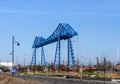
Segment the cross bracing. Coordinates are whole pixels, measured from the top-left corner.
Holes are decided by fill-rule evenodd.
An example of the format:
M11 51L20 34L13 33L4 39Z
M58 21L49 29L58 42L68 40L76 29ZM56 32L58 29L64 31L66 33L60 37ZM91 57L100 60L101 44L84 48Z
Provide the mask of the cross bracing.
M64 23L60 23L54 32L46 39L40 36L41 37L37 36L36 35L32 48L38 48L42 47L41 53L44 53L42 54L41 55L41 59L42 63L46 63L44 62L46 61L43 62L43 60L45 60L44 50L43 51L43 46L56 42L57 42L56 50L55 55L54 64L56 65L60 65L61 62L60 57L61 59L60 53L60 49L61 45L60 44L60 40L64 40L68 39L69 40L68 43L68 66L70 66L74 65L74 57L72 45L70 38L73 38L71 37L75 36L79 34L74 30L73 29L69 24ZM35 61L33 60L37 61L35 59L34 57L36 56L34 56L32 57L32 61ZM36 55L34 51L34 54L32 55ZM33 62L32 63L36 63L37 62Z
M50 44L54 42L57 42L58 40L59 37L61 41L62 40L65 39L63 40L70 38L71 38L76 35L78 35L76 31L74 31L72 27L68 24L64 23L60 23L54 32L46 39L45 39L42 37L35 37L34 43L33 44L33 48L37 48Z

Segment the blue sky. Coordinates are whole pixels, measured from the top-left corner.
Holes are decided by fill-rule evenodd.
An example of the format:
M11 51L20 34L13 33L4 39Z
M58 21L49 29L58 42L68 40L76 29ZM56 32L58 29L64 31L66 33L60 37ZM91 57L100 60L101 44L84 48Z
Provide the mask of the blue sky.
M60 22L65 23L69 23L73 28L75 30L78 32L79 36L73 38L74 42L73 46L75 49L75 57L78 57L80 60L80 51L83 56L84 56L84 60L85 58L87 63L90 58L92 60L91 61L95 63L95 57L98 56L102 59L103 53L110 60L114 62L115 61L116 53L116 49L120 47L120 38L119 40L120 32L120 1L118 0L1 0L0 3L0 60L3 61L10 61L12 56L8 53L11 53L12 36L14 35L15 36L15 40L20 42L21 46L15 46L15 62L19 63L23 63L23 58L26 58L26 63L30 63L30 62L32 58L32 46L35 36L42 36L46 38L54 31ZM45 46L46 58L47 61L53 61L54 57L55 51L52 50L51 51L51 47L55 50L56 44L56 43L47 46ZM66 50L63 46L66 46L66 42L62 41L62 59L66 59L67 60L66 54L63 54ZM37 61L39 61L41 56L37 56ZM40 54L40 52L37 53Z

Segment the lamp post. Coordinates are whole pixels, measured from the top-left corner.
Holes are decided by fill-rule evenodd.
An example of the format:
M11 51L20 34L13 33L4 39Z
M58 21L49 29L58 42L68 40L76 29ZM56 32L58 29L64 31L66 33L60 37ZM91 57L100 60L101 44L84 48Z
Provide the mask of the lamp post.
M17 46L21 45L19 44L21 43L17 42L14 41L14 36L12 36L12 71L13 69L14 67L13 68L14 64L14 44L17 43ZM13 70L12 72L12 78L14 76L14 72Z

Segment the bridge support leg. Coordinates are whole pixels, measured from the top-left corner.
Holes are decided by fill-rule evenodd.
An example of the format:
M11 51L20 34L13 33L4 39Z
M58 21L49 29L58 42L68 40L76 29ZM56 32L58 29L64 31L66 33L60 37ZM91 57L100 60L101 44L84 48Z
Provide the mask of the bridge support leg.
M32 61L32 65L36 65L36 48L34 48L33 52Z
M74 55L73 51L72 42L70 38L68 40L68 68L74 66L75 60L74 59Z
M56 49L55 55L54 62L55 67L59 69L60 71L60 67L61 61L60 55L61 49L60 51L61 47L60 42L60 38L58 38Z
M46 64L44 51L43 45L41 48L41 66L47 65Z

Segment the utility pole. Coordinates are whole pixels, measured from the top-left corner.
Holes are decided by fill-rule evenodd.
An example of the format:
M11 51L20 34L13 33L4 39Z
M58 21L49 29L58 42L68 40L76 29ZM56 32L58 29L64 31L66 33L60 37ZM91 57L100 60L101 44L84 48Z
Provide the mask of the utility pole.
M97 70L98 72L99 64L99 59L100 58L96 57L97 63Z
M12 69L13 71L14 66L13 68L14 62L14 35L12 38ZM12 78L14 75L14 73L12 71Z
M118 64L120 59L119 54L119 48L117 48L117 53L116 64Z
M80 59L81 63L80 68L80 79L82 82L82 57L83 59L82 52L82 43L79 44L81 44L80 49Z
M14 36L12 36L12 78L14 75L14 43L17 43L17 47L18 46L21 44L19 42L15 42L14 40Z
M16 56L16 65L18 65L18 56Z
M24 69L25 67L25 56L24 58Z
M116 58L115 69L118 63L119 65L120 60L119 62L120 59L119 54L119 48L117 48L117 57ZM115 72L118 72L118 68L117 71Z
M106 58L104 56L104 84L105 84L105 80L106 68Z
M46 67L47 76L48 78L48 69L49 63L47 61L46 63L47 69Z
M81 61L80 72L80 78L82 82L82 71L83 73L82 68L82 64L83 66L82 60L83 56L81 56Z

